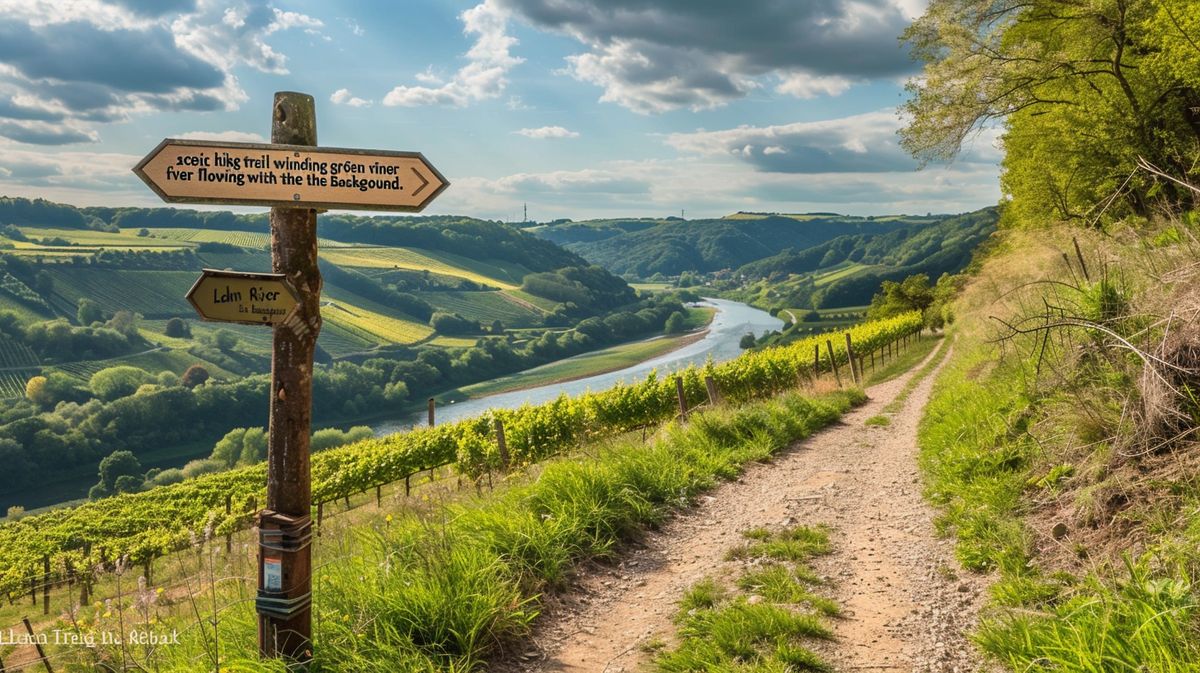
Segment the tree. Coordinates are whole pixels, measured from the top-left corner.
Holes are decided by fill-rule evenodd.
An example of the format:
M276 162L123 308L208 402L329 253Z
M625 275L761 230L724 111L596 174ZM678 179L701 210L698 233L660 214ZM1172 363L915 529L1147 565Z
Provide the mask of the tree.
M166 336L176 338L191 338L190 328L187 322L181 318L177 317L173 317L168 320L165 326L164 332Z
M247 431L247 428L236 428L226 433L215 445L210 456L212 460L219 461L226 467L233 467L238 461L241 455L243 447L243 439Z
M231 331L222 329L216 331L213 337L214 345L223 352L230 352L235 348L239 341L237 335Z
M873 320L887 318L915 310L923 313L935 300L927 274L916 274L905 278L903 282L885 281L881 284L881 291L874 296L867 312L867 318Z
M1109 194L1120 193L1108 212L1148 212L1156 201L1194 204L1193 196L1136 169L1139 156L1179 176L1188 173L1200 144L1200 59L1200 24L1193 0L1157 0L1077 3L1072 0L931 0L925 13L905 33L915 56L924 62L924 75L907 85L913 96L903 107L909 124L902 131L902 145L922 161L954 158L969 138L990 127L1003 124L1005 153L1002 187L1011 202L1005 214L1009 220L1036 222L1040 218L1080 219Z
M126 310L120 310L115 312L106 324L110 329L114 330L129 339L138 339L140 335L138 331L142 315Z
M185 372L180 380L181 385L187 388L191 389L204 384L210 378L210 374L204 367L199 364L192 364Z
M25 388L25 395L27 399L41 407L46 407L50 406L46 391L47 377L38 375L30 378L27 382Z
M77 322L82 326L89 326L97 322L101 322L104 320L103 311L98 303L88 298L80 298L77 304Z
M136 367L123 365L104 369L92 375L89 380L89 388L100 400L109 401L134 394L140 386L155 380L148 372Z
M99 462L99 476L100 480L89 492L89 498L96 499L119 493L137 489L143 481L141 477L142 471L140 462L132 452L125 450L119 450L113 452Z
M745 349L753 348L756 344L757 340L754 334L748 333L741 337L739 344L740 348Z
M683 313L679 311L674 311L667 319L664 326L665 332L669 334L675 334L683 331L686 326L686 318Z
M491 323L490 332L495 335L501 335L505 332L505 327L503 323L498 318Z

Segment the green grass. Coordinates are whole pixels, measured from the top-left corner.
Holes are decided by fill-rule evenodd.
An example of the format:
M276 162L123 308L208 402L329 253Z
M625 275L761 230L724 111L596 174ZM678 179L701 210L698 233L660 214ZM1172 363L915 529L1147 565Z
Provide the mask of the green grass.
M814 276L814 284L818 287L824 286L841 279L847 278L860 272L872 268L872 266L855 263L845 263L845 266L839 266Z
M621 543L632 540L674 508L688 504L696 495L740 473L747 462L761 460L831 422L864 397L853 391L812 399L792 393L736 409L722 408L696 414L687 425L669 425L648 446L635 439L614 441L544 465L533 479L512 478L496 492L395 515L382 513L339 538L321 537L316 556L314 671L465 671L482 669L488 658L524 638L539 609L539 596L550 587L563 586L575 563L616 555ZM742 628L755 629L757 641L779 641L773 652L790 662L806 655L792 642L799 637L824 637L827 632L817 618L777 607L746 605L711 623L712 628L735 637ZM239 598L250 580L220 590L229 606L219 617L222 668L283 671L282 663L257 661L253 605ZM186 600L165 624L183 629L183 645L158 650L155 661L161 670L188 670L214 666L190 605ZM84 619L93 620L103 607L80 610ZM111 613L90 628L106 627L118 617ZM127 630L135 614L125 609ZM202 620L208 609L198 604ZM109 649L99 656L117 657Z
M830 546L828 531L801 526L776 532L765 529L754 529L744 534L754 543L731 550L730 557L748 561L729 589L710 577L696 583L681 598L675 620L677 625L676 646L659 652L653 659L652 669L657 673L698 673L712 671L828 671L831 667L805 645L811 640L830 640L834 636L823 619L841 614L835 602L811 592L810 587L820 583L805 562L815 555L828 553Z
M890 417L885 415L875 415L865 420L864 425L874 427L888 427L891 423Z
M1138 358L1105 346L1092 335L1062 330L1043 343L1040 333L997 344L994 316L1014 321L1049 298L1069 314L1104 316L1113 329L1133 332L1136 343L1159 343L1164 337L1145 321L1120 315L1126 298L1101 281L1074 294L1062 283L1050 294L1042 295L1044 275L1071 239L1056 232L1012 232L1006 234L956 305L954 353L937 380L917 433L926 497L940 509L937 530L954 539L957 558L965 569L994 576L989 602L974 638L981 650L1008 670L1044 673L1177 673L1200 670L1200 553L1200 489L1196 481L1194 440L1150 452L1137 450L1147 429L1131 410L1143 407L1135 390L1144 365ZM1137 276L1143 248L1114 243L1103 250L1107 277ZM1174 295L1175 290L1145 275L1144 297L1130 295L1129 306ZM1182 249L1178 258L1157 250L1154 279L1175 261L1190 265L1194 252ZM1005 287L1024 287L1025 296L1004 292Z

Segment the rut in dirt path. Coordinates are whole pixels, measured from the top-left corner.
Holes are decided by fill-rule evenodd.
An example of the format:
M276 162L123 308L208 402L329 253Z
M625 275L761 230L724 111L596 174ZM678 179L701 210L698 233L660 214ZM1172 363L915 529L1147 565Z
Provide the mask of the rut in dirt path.
M829 525L835 552L814 563L846 614L831 622L838 640L814 647L839 671L908 671L956 673L979 669L966 635L972 629L982 595L982 578L956 578L952 542L934 538L933 511L921 498L917 464L916 426L930 393L932 374L919 383L886 428L865 426L863 421L880 413L921 369L920 365L902 377L867 389L871 401L845 415L841 422L781 452L769 463L751 465L741 477L703 496L699 505L677 516L628 553L618 565L585 570L571 593L549 598L534 637L537 648L513 657L497 670L576 673L627 672L642 669L649 659L642 646L656 640L671 641L676 603L689 586L702 579L732 575L737 563L724 561L726 551L742 542L741 532L758 526Z

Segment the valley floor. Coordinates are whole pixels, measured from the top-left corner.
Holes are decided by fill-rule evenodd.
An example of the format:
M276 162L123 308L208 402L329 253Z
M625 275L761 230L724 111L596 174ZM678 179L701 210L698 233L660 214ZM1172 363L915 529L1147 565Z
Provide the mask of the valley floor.
M977 670L980 664L965 636L973 630L987 577L958 576L952 541L935 537L934 510L922 499L917 460L916 427L937 370L919 366L903 376L868 388L870 402L846 414L839 424L793 446L768 463L752 465L738 480L725 484L703 497L700 505L671 520L621 557L619 564L592 566L567 593L551 598L534 635L535 648L515 653L496 670L552 672L636 671L651 659L650 649L673 642L672 614L687 588L704 578L732 576L740 562L726 560L726 552L740 542L742 532L757 527L828 525L834 550L815 564L844 613L831 623L837 639L815 647L838 670L950 672ZM865 425L899 397L903 401L886 426ZM928 356L926 363L945 354L945 347Z

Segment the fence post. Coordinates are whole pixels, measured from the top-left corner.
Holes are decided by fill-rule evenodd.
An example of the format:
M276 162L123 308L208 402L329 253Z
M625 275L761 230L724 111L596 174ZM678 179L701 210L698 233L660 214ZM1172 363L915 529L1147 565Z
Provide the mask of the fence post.
M711 375L705 375L705 382L710 406L714 406L718 404L719 400L719 394L715 380Z
M819 375L820 365L820 352L819 343L814 345L814 358L813 367L814 379Z
M410 482L411 474L405 476L405 496L409 498L411 490Z
M85 564L83 577L81 581L80 600L81 605L86 606L90 601L90 584L92 576L92 566L90 558L91 550L91 542L84 542L83 548L84 564Z
M317 535L320 536L323 519L323 502L317 502Z
M30 581L30 585L31 601L32 605L36 607L37 603L37 580L36 576L31 576Z
M832 370L834 373L837 384L839 388L844 387L840 376L840 372L833 352L831 340L827 339L826 341L828 357Z
M44 665L48 673L53 673L53 670L38 639L35 635L27 616L22 618L22 621L28 634L36 649L39 659Z
M227 494L225 502L225 510L227 517L232 513L232 494ZM230 554L232 549L232 532L226 533L226 555Z
M681 376L675 376L675 383L681 419L686 420L688 412L683 380Z
M435 423L435 415L436 401L433 397L429 398L427 403L428 407L427 414L429 427L434 427Z
M376 485L376 493L377 507L381 507L382 503L381 485Z
M51 568L49 555L44 555L43 560L43 614L48 615L50 611L50 570Z
M495 430L497 438L499 456L502 469L507 470L509 463L509 458L503 421L497 417L494 422Z
M861 385L861 372L856 369L855 359L852 342L852 338L849 332L844 332L848 364L851 371L851 378L855 385Z
M143 570L143 575L146 581L147 585L151 585L153 574L152 576L152 572L153 556L148 556L144 563Z

